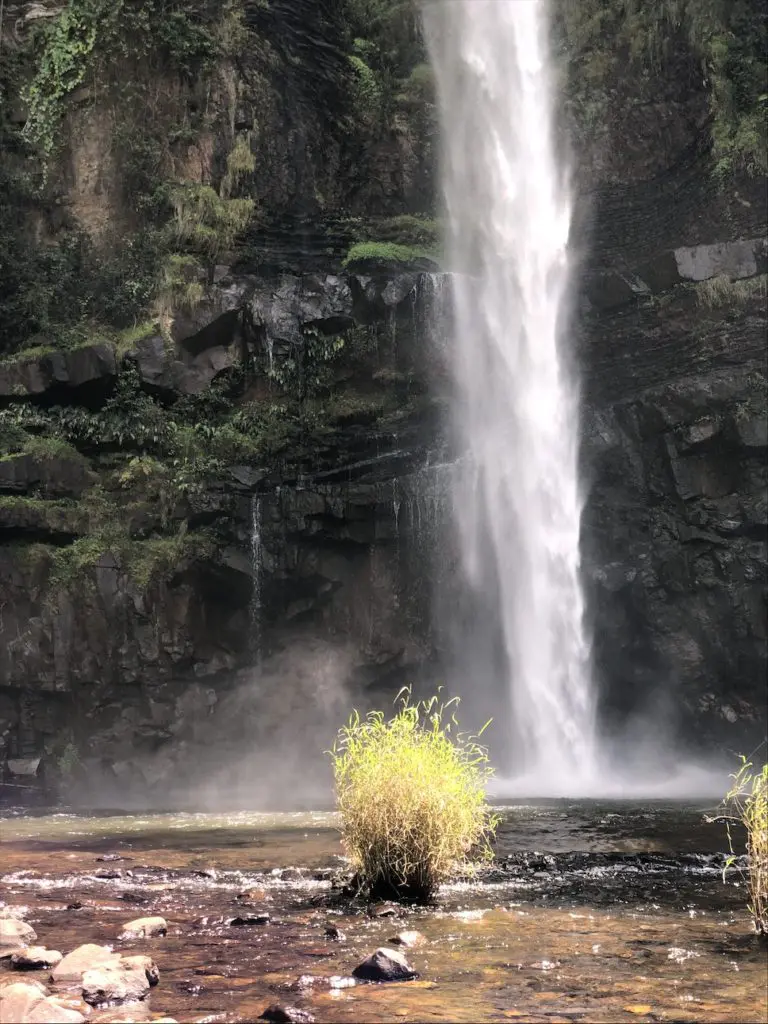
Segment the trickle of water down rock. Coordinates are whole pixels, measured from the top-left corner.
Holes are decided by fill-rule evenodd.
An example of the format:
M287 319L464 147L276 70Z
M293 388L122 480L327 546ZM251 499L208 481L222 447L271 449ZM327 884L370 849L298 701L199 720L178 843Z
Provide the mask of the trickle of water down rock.
M548 6L545 0L427 0L423 7L425 31L437 82L443 141L442 178L448 225L448 260L454 272L451 360L455 379L454 424L462 456L454 476L453 504L466 582L487 603L493 593L510 695L509 758L502 771L524 776L516 782L528 791L567 795L585 786L594 769L594 699L580 575L579 394L568 354L569 232L572 212L566 172L557 155L554 140L554 85L548 46Z

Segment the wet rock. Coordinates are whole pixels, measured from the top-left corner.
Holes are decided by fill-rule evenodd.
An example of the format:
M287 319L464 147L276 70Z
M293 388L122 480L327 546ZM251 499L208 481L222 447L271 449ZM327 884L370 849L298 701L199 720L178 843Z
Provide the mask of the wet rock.
M35 758L8 759L7 764L8 771L11 775L21 777L32 777L37 775L41 760L40 756Z
M98 862L106 862L104 863L120 861L130 859L118 853L109 853L97 857L96 860Z
M326 927L324 934L327 938L334 941L342 941L346 939L346 934L333 924Z
M16 982L0 987L0 1021L18 1024L78 1024L86 1018L78 1011L61 1006L57 1001L46 995L43 986L38 983Z
M396 950L381 947L355 968L352 973L354 977L367 981L382 982L404 981L414 979L418 976L409 963L403 953Z
M122 878L122 872L118 869L101 869L94 872L94 877L101 880L114 880Z
M167 935L167 923L164 917L160 916L153 916L135 919L126 923L120 936L122 940L163 936Z
M427 944L427 939L423 934L416 930L404 930L388 940L395 945L407 948L416 948Z
M295 881L302 880L305 874L298 868L289 867L281 870L279 876L281 881Z
M237 894L236 899L238 902L249 903L262 903L267 897L265 889L253 888Z
M0 367L0 396L17 398L26 395L39 395L54 390L66 389L70 393L77 392L90 397L102 397L108 393L116 377L117 369L114 347L104 344L93 344L66 351L54 351L37 357L19 358Z
M155 962L150 956L141 954L125 956L120 957L122 965L129 969L143 970L146 976L147 981L151 988L155 986L159 983L160 972Z
M267 1007L258 1019L267 1021L273 1024L312 1024L315 1019L309 1012L293 1007L274 1004Z
M25 922L14 918L0 918L0 957L6 957L23 947L28 946L37 939L37 935L33 928Z
M231 926L261 926L268 925L271 920L269 913L263 913L249 916L239 916L232 919L229 922Z
M77 900L78 901L74 901L66 906L66 911L74 911L82 909L84 905L81 901Z
M51 969L55 967L62 961L63 957L61 952L36 945L14 953L11 957L11 967L20 970L34 970Z
M379 902L368 907L368 913L370 917L377 918L397 917L403 915L403 909L395 904L390 902Z
M192 923L192 927L196 929L213 928L234 923L232 919L219 915L206 915L195 919Z
M6 905L4 904L0 906L0 919L11 919L22 920L29 914L29 908L24 906L12 905Z
M159 972L153 961L147 956L135 956L133 957L115 957L115 961L105 963L84 972L82 979L82 993L84 1001L94 1006L119 1004L144 1000L149 992L151 986L159 981Z
M93 944L83 944L64 957L62 961L53 969L51 977L54 982L79 982L85 971L102 965L118 963L120 957L112 951L110 947Z

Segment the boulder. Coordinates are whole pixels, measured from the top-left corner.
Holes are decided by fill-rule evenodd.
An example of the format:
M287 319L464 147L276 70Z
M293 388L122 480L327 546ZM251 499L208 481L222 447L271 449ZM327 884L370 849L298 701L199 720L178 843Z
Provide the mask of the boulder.
M35 758L23 758L9 759L7 762L7 767L10 774L14 776L21 776L32 777L36 776L40 765L41 760L40 756Z
M0 957L6 957L19 950L23 947L27 947L37 939L36 933L30 925L23 921L12 918L0 918Z
M376 982L384 982L405 981L414 979L418 977L402 952L384 947L380 947L370 956L356 967L352 972L353 976L362 980Z
M293 1007L274 1004L267 1007L263 1012L258 1019L271 1022L274 1024L312 1024L315 1019L309 1012Z
M119 955L114 953L110 947L91 944L85 944L78 947L67 955L63 959L52 971L51 978L54 982L80 982L85 971L104 965L117 964L120 959Z
M116 962L107 962L85 971L82 977L82 995L84 1000L91 1005L116 1005L143 1000L149 992L151 986L158 983L159 973L152 959L143 955L130 957L116 957Z
M167 923L164 917L160 916L150 916L131 920L124 925L120 938L124 940L131 939L165 936L167 932Z
M86 1018L78 1011L64 1007L50 997L46 996L44 988L40 984L25 982L16 982L0 987L0 1021L18 1024L77 1024Z
M106 395L113 384L117 374L117 366L114 348L110 345L99 343L65 351L52 351L37 355L26 356L22 353L13 361L0 364L0 397L24 397L28 395L42 395L59 388L77 392L97 392Z
M416 948L427 944L427 939L423 934L416 930L404 930L395 936L389 939L392 944L406 948Z
M62 953L55 950L50 950L42 946L32 946L11 955L11 967L20 970L36 970L51 969L57 966L63 959Z
M78 497L90 486L94 479L84 458L61 456L41 458L32 455L20 454L0 459L0 491L15 492L21 493L39 489L49 496Z

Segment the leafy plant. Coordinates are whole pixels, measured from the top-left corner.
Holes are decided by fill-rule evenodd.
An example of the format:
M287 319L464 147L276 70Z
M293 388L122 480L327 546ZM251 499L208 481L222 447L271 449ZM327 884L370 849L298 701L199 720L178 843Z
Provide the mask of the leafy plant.
M757 768L742 755L740 769L732 776L733 784L724 801L731 812L725 819L731 855L726 863L724 874L737 861L731 827L734 823L740 825L746 830L747 882L751 900L748 906L756 932L763 936L768 936L768 762Z
M424 259L432 263L436 263L434 251L425 247L402 245L392 242L370 242L358 242L352 246L342 262L345 268L352 269L356 267L373 265L381 267L386 267L394 265L407 265L420 264Z
M459 732L455 713L458 697L442 704L440 694L426 701L411 703L411 691L407 687L398 694L399 709L389 721L377 710L362 718L357 711L340 731L332 754L343 841L362 887L372 894L427 900L450 874L491 855L490 842L498 821L486 805L485 788L492 774L485 748L473 737Z

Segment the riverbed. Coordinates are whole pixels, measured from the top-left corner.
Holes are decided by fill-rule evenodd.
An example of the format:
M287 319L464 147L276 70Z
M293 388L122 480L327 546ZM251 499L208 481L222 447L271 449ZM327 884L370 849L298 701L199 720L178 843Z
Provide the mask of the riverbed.
M735 875L722 880L727 843L722 824L707 822L708 803L633 803L552 800L503 806L494 865L473 878L443 887L433 908L371 907L344 894L341 883L346 867L333 813L99 814L5 812L0 821L3 901L24 908L41 944L66 953L82 943L110 944L120 951L150 953L160 968L160 981L143 1004L94 1012L89 1020L146 1020L169 1015L179 1022L251 1022L275 1002L303 1009L320 1022L597 1022L637 1021L760 1022L767 1020L766 949L751 932L744 889ZM428 942L406 953L419 979L395 984L352 984L351 970L370 953L404 929L418 929ZM119 942L125 921L147 915L164 915L169 925L165 937ZM343 934L340 940L325 935L331 924ZM0 966L3 979L11 970L6 960Z

